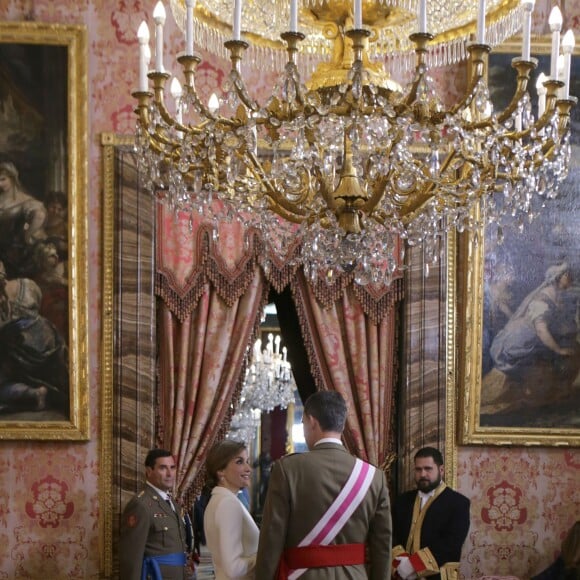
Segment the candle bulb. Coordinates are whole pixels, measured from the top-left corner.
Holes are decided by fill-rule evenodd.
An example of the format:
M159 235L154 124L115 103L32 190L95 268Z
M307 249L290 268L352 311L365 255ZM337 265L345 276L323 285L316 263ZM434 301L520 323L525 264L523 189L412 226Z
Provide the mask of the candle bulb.
M485 27L486 5L486 0L479 0L478 16L477 25L476 42L479 44L485 44Z
M166 18L166 12L163 4L160 0L156 5L153 13L153 17L156 24L156 51L155 55L156 59L156 70L159 72L165 72L163 64L163 28Z
M560 9L556 6L553 7L549 17L549 26L552 33L551 62L550 75L553 80L558 80L558 60L560 40L560 32L563 20Z
M148 90L148 78L147 76L150 57L149 40L150 36L148 27L146 22L142 21L138 29L137 35L139 43L139 91L144 92Z
M194 51L193 30L193 18L194 0L185 0L186 8L186 55L193 55Z
M177 122L181 124L182 122L182 111L181 102L182 92L182 87L178 79L174 77L171 82L170 88L170 92L175 101L176 117Z
M538 118L542 117L545 111L547 90L544 84L548 79L544 73L540 73L537 80L536 85L538 96Z
M241 27L242 5L242 0L235 0L234 7L233 30L233 40L241 40Z
M528 61L530 60L530 51L531 29L532 12L534 8L535 0L522 0L523 16L522 50L522 59Z
M427 17L426 0L419 0L418 23L418 27L419 33L427 33Z
M353 11L354 19L354 29L362 29L362 0L354 0L354 7Z
M290 32L298 32L298 0L291 0L290 7Z
M570 84L571 60L572 55L575 45L575 39L572 30L568 30L564 35L562 42L562 50L564 58L564 81L565 85L563 95L566 100L569 96Z
M211 113L214 114L219 110L219 100L216 94L212 93L208 101L208 108ZM261 348L261 341L259 338L258 340Z

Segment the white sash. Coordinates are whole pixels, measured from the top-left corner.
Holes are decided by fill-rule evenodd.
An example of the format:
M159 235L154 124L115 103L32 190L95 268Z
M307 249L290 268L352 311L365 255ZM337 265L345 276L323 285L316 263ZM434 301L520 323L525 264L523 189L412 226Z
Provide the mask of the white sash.
M376 468L369 464L357 458L352 471L345 485L326 512L305 537L298 545L300 547L314 545L329 545L340 531L364 498L372 482ZM305 573L307 569L292 570L287 580L295 580Z

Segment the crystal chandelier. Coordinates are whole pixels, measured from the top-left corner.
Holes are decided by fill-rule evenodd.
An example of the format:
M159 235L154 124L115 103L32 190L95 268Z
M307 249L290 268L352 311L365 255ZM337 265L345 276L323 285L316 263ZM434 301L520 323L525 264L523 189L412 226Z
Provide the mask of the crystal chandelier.
M266 347L262 350L262 340L258 339L254 345L251 361L247 370L240 397L240 403L231 423L229 437L248 441L252 440L259 425L262 412L271 412L277 407L284 409L294 402L296 386L290 364L287 360L287 347L280 349L281 337L269 332Z
M148 188L176 211L198 212L214 222L236 220L260 231L264 246L261 265L267 271L275 257L286 258L288 250L299 242L298 261L310 278L331 281L338 272L353 273L356 284L381 283L388 285L402 262L404 245L424 244L428 263L438 260L438 238L453 227L459 231L480 226L475 209L483 202L485 219L498 222L506 215L519 222L532 218L547 198L555 197L559 183L566 177L570 154L568 123L575 97L569 96L570 62L575 40L570 30L560 44L561 16L556 7L549 20L552 33L551 70L541 89L536 115L533 111L527 84L538 61L530 56L530 34L533 0L516 5L512 2L465 2L464 11L457 10L456 2L397 0L277 0L272 4L246 0L254 13L279 24L281 13L289 19L289 29L281 34L287 61L269 99L261 105L252 98L241 73L242 58L249 45L242 38L242 0L235 0L231 39L224 43L232 63L223 100L204 105L195 89L195 75L200 59L193 50L194 20L223 31L223 13L216 11L230 2L210 0L185 0L184 21L186 48L177 59L183 69L183 85L173 80L174 113L165 103L165 86L170 76L163 64L163 29L166 14L161 2L155 7L155 69L150 71L149 31L143 22L139 31L140 59L136 143L140 171ZM491 49L485 38L491 29L496 42L515 20L523 27L522 55L512 62L518 84L510 104L502 111L494 111L486 81L486 61ZM449 62L462 53L453 42L458 39L466 49L469 86L463 98L447 109L437 96L429 72L430 63ZM387 49L386 61L408 53L411 46L415 68L405 89L388 76L376 55ZM310 59L302 54L315 54L321 62L305 81L299 69ZM272 41L259 33L247 34L262 47ZM407 43L391 31L413 29ZM439 58L443 46L454 46L453 57ZM473 26L476 41L464 43ZM437 29L439 39L428 31L428 22Z

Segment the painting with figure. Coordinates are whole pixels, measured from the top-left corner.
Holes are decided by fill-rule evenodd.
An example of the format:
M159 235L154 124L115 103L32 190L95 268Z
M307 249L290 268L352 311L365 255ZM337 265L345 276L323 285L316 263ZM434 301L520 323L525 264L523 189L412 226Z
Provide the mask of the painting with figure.
M85 181L84 159L79 165L79 153L86 157L86 125L81 116L85 106L77 100L87 96L81 85L86 79L83 48L84 32L81 28L37 23L0 23L0 438L74 438L79 436L78 424L83 423L81 438L86 436L86 411L78 409L81 390L79 379L85 366L78 353L86 348L85 307L78 304L79 287L86 285L84 225L86 214L84 191L78 192L78 185Z
M483 275L483 308L481 354L481 385L479 415L480 427L491 427L558 429L571 429L580 427L580 343L580 195L580 111L577 105L572 111L572 162L568 177L562 185L556 200L546 200L543 208L536 208L536 217L528 223L512 223L503 228L492 225L485 228ZM494 105L502 111L514 90L505 71L515 54L499 53L490 57L489 84ZM538 57L538 66L532 76L530 91L532 102L536 102L536 77L541 72L549 74L549 54ZM574 56L571 95L580 96L580 59Z

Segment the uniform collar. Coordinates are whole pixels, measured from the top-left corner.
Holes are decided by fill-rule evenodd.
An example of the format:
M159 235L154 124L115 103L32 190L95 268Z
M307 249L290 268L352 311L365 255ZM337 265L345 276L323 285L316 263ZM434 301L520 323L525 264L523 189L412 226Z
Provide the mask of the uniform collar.
M314 447L318 446L320 444L326 443L330 443L337 444L342 446L342 443L340 439L331 437L326 437L318 440L314 445Z
M167 493L167 492L164 491L158 488L149 482L145 483L151 488L164 500L170 499Z

